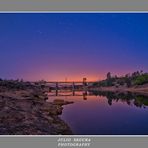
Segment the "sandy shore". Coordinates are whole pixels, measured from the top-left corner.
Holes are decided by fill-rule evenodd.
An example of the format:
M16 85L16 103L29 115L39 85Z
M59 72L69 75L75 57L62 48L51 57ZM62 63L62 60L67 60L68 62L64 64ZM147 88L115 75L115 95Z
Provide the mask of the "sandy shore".
M63 108L62 106L74 102L67 102L63 100L62 101L58 100L56 100L52 102L46 102L47 98L46 94L45 96L45 91L39 87L35 87L32 85L28 86L24 86L24 84L20 84L23 86L16 88L16 87L12 85L11 88L7 87L11 85L8 85L0 86L0 134L3 135L51 135L49 134L56 135L60 134L62 135L66 134L67 135L72 134L72 132L68 125L62 120L60 119L58 115L62 113Z

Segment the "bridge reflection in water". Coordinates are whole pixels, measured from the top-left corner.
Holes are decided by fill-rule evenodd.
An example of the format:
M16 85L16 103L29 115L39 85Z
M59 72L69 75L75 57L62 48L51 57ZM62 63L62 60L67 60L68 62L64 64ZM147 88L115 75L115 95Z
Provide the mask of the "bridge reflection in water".
M64 96L62 97L71 96L78 96L83 97L83 100L87 100L87 96L89 95L90 97L90 95L87 90L85 90L81 91L83 90L80 91L72 89L74 90L60 90L56 89L58 90L53 90L49 92L48 91L48 95L49 97L54 96Z

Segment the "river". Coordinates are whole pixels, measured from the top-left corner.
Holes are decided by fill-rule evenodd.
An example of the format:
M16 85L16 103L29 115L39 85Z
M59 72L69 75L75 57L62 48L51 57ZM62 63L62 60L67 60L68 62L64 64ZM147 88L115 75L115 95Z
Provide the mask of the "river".
M52 101L51 102L55 99L59 99L71 101L75 101L74 102L73 104L65 105L62 113L63 114L59 116L69 125L72 130L74 135L144 135L148 134L148 96L139 95L135 94L127 93L119 93L90 91L90 92L85 91L71 92L67 91L63 91L56 94L57 96L54 95L54 93L49 93L49 97L48 101Z

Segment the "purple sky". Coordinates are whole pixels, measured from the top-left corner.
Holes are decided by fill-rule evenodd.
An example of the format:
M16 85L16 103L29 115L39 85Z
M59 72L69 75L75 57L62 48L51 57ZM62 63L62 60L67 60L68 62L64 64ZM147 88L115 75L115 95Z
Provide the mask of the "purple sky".
M120 75L140 70L148 71L148 14L138 13L140 14L124 13L126 14L100 13L97 14L93 13L90 14L84 13L55 14L51 13L45 14L41 13L29 14L30 13L22 14L12 14L0 14L0 78L13 79L22 78L25 80L40 80L42 79L52 81L58 80L58 81L67 79L68 80L82 80L83 77L87 77L88 81L101 79L105 78L107 72Z

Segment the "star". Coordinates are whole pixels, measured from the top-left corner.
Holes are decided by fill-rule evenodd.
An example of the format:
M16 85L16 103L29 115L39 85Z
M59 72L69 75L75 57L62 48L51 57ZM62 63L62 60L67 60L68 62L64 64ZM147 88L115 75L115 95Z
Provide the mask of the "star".
M36 33L41 34L43 34L43 32L39 30L37 30Z

